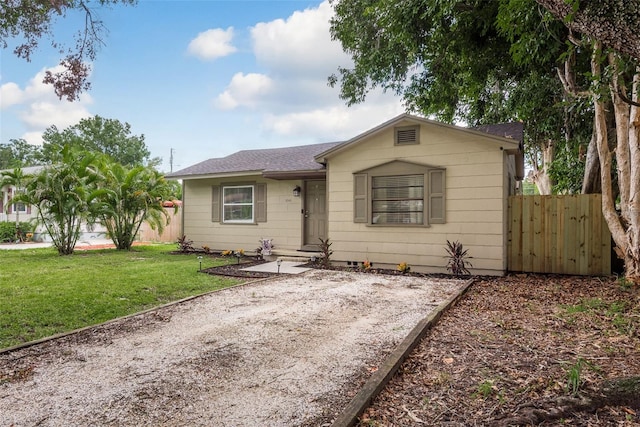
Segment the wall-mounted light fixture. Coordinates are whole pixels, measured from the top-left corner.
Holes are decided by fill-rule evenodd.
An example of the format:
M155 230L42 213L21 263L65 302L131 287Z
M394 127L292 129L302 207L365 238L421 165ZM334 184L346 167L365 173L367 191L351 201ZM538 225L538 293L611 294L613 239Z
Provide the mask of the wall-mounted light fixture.
M301 187L298 185L296 185L293 190L293 196L296 197L300 197L301 191Z

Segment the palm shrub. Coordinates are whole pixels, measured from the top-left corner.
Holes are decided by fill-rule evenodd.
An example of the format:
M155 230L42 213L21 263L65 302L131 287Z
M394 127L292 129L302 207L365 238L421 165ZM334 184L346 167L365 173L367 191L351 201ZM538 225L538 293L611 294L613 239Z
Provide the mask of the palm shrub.
M37 222L43 225L60 255L67 255L72 254L80 234L82 223L92 224L99 204L94 202L101 192L96 185L98 178L96 167L96 155L88 152L74 150L68 145L61 150L61 161L57 164L46 167L27 181L24 193L20 194L12 199L12 203L22 202L37 207Z
M101 174L100 185L103 191L100 197L99 220L106 228L110 237L118 250L130 250L143 222L147 222L152 228L161 232L168 223L170 219L162 203L172 194L171 187L161 173L148 166L139 166L128 168L105 157L100 164L100 170ZM173 208L177 210L176 203Z
M26 183L27 183L31 177L23 172L22 168L18 167L11 170L4 171L0 173L0 189L5 186L13 186L15 190L12 201L9 202L9 206L19 201L18 197L24 192ZM14 236L15 240L19 240L20 220L20 213L17 209L15 215L16 216L14 230Z
M468 258L472 258L468 254L468 250L464 249L462 244L458 241L450 242L448 239L445 249L448 255L448 262L446 267L448 271L455 275L469 275L471 274L467 267L473 267Z
M326 268L330 267L331 263L330 258L333 253L331 249L332 242L329 241L329 238L323 239L319 237L320 243L320 249L322 253L322 257L321 262L322 267Z

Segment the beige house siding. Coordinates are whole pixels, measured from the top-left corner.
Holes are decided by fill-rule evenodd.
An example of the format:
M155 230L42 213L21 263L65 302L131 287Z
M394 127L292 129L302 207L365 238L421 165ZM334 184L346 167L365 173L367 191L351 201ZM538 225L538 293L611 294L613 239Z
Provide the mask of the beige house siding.
M276 249L296 250L300 248L302 239L300 221L301 216L302 198L293 196L292 191L296 185L301 185L301 181L281 181L266 179L257 175L241 177L212 179L190 179L184 181L183 204L184 213L183 230L184 234L193 241L196 248L207 245L212 250L243 249L247 251L253 251L258 247L260 238L272 238ZM219 185L232 185L240 183L267 183L267 222L248 224L223 224L211 221L212 191L212 186Z
M348 149L329 156L327 178L329 215L328 235L333 244L333 260L362 262L367 259L376 265L393 266L406 261L416 271L446 272L446 253L444 248L447 240L459 240L473 258L473 274L502 274L506 268L506 225L508 185L508 164L511 159L501 148L501 143L494 138L434 125L422 124L420 128L420 145L394 146L394 129L390 128L369 136ZM428 227L378 226L353 222L353 173L384 164L392 159L446 168L446 224L433 224Z

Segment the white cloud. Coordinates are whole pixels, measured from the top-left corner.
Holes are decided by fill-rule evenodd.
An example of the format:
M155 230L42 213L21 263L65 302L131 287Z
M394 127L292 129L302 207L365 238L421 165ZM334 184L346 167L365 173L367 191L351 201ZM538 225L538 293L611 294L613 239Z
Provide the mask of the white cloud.
M12 108L27 131L21 137L33 144L42 144L42 131L55 124L60 130L75 124L81 119L91 115L86 107L92 103L92 98L87 94L83 94L80 100L72 103L65 100L61 100L56 96L52 86L43 83L43 79L47 69L41 69L27 84L22 90L17 83L11 82L2 85L1 90L3 109ZM54 72L60 71L61 65L47 70Z
M229 27L227 30L219 29L212 29L199 33L197 37L190 42L187 49L188 53L201 59L206 60L212 60L223 57L235 52L236 48L230 43L233 38L234 31L233 27Z
M20 103L23 97L23 92L16 83L10 82L0 86L0 109L5 109L13 105Z
M27 132L22 135L21 138L28 142L29 144L41 146L44 142L42 136L43 136L43 132L33 131L35 132Z
M342 50L341 43L331 40L329 19L334 15L333 9L328 1L324 1L316 8L311 8L295 12L285 20L279 19L265 23L258 23L251 30L255 55L258 61L277 73L286 75L301 72L310 73L324 79L340 65L344 66L350 64L350 59Z
M305 138L312 136L318 141L332 141L347 140L404 112L402 105L397 99L384 95L373 95L378 100L368 105L361 105L350 107L343 105L335 105L324 108L298 112L293 112L279 115L267 114L263 122L263 131L290 138Z
M266 68L263 74L252 74L236 73L223 92L216 97L214 104L218 109L227 110L243 107L259 110L262 106L268 112L282 114L292 111L325 109L329 105L343 104L338 98L338 90L327 87L327 77L336 70L339 64L346 65L350 63L348 56L343 53L339 43L331 40L329 30L329 20L334 12L329 2L325 1L316 7L294 12L289 18L259 23L250 29L253 42L253 50L256 60Z
M253 111L259 119L262 136L276 144L298 144L313 141L320 142L346 140L390 119L404 111L400 99L391 93L384 94L379 90L372 91L364 103L349 107L339 97L339 89L327 86L327 77L340 66L348 67L352 65L350 58L342 51L340 43L332 40L330 36L329 21L334 12L329 2L324 0L319 6L295 12L287 18L257 24L250 29L253 42L253 53L262 70L262 74L236 73L223 92L215 98L214 105L221 110L247 108Z
M241 73L236 73L224 92L217 97L215 101L215 105L222 110L230 110L239 106L243 106L253 108L257 106L265 96L266 96L273 90L273 81L266 75L254 73L245 74Z
M29 129L45 129L52 125L56 125L60 130L77 123L83 118L88 117L90 114L85 108L68 102L60 104L46 101L32 102L26 110L19 115Z

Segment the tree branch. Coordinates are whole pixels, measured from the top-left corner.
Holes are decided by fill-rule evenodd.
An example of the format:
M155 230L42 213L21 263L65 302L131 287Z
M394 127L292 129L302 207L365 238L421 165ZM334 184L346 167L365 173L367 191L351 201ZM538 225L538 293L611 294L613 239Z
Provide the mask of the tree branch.
M606 46L640 60L640 5L636 2L622 2L622 6L615 0L603 0L597 3L593 1L581 1L577 10L573 11L573 3L565 0L536 0L536 2L546 8L557 18L563 21L568 28L587 35L602 42Z

